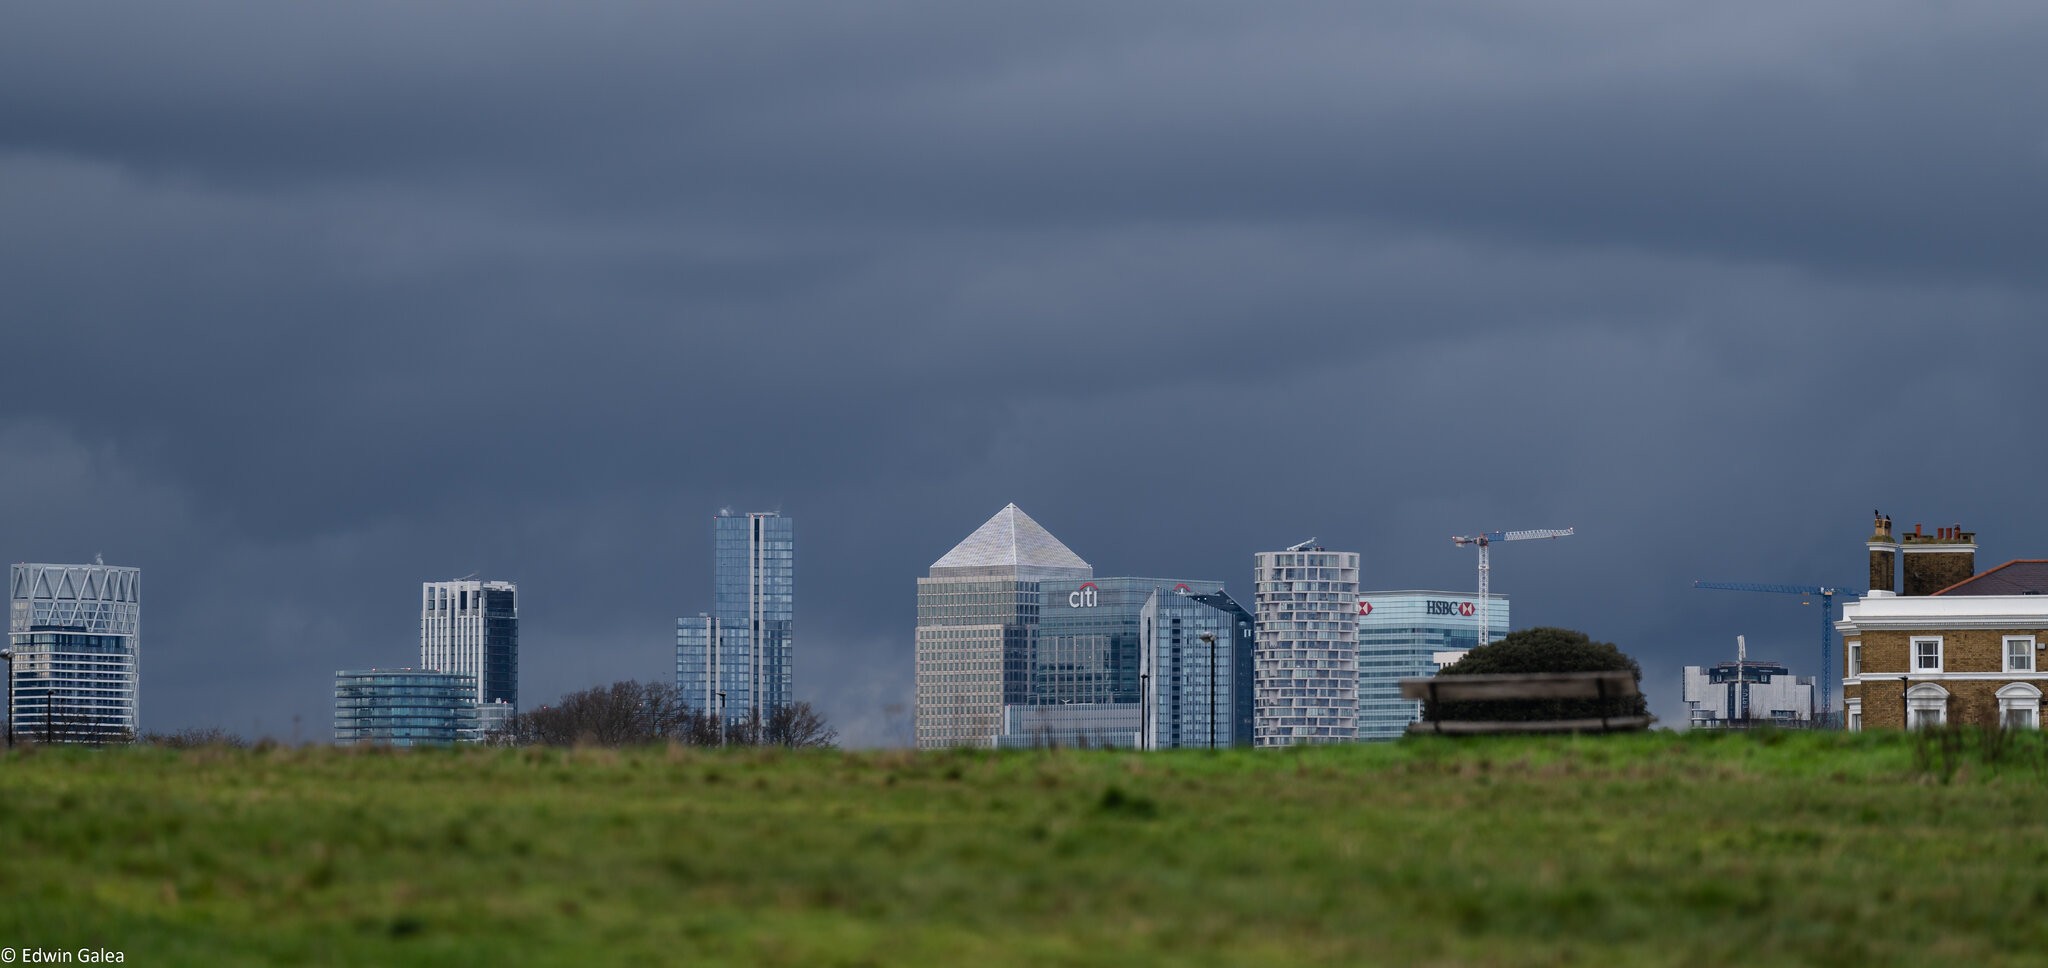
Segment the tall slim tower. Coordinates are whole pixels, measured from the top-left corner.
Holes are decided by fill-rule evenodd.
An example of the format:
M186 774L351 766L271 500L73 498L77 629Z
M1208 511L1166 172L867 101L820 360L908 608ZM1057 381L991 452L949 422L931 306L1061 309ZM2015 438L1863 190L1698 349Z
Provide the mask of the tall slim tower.
M1357 734L1357 621L1360 554L1328 551L1310 541L1284 551L1258 553L1255 557L1254 746L1268 747L1353 741Z
M421 622L421 666L426 669L475 677L478 703L485 704L503 701L516 710L518 706L518 615L516 582L463 580L423 583Z
M1002 727L1003 705L1028 701L1033 647L1038 628L1041 582L1090 579L1093 568L1015 505L1010 503L932 565L927 577L917 579L916 674L915 730L917 747L993 746Z
M764 720L793 702L794 520L777 512L736 513L725 509L713 518L714 570L714 610L677 620L677 683L687 703L710 712L722 711L728 720Z
M11 673L9 715L15 737L47 742L117 743L135 738L139 729L139 569L132 567L28 563L12 565L10 580L9 652Z

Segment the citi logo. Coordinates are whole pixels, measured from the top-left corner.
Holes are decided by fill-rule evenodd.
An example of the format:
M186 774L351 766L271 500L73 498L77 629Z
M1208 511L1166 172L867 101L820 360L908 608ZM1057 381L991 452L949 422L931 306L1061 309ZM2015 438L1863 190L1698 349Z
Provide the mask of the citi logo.
M1071 608L1094 607L1098 604L1098 588L1092 581L1083 584L1067 597Z

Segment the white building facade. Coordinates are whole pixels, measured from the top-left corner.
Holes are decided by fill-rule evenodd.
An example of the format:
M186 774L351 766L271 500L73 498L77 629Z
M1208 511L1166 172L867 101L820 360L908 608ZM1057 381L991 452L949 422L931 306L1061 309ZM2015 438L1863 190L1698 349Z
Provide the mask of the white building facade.
M1815 678L1793 675L1789 668L1775 662L1757 661L1709 666L1688 666L1683 669L1682 699L1687 708L1689 729L1743 728L1752 725L1773 725L1787 727L1807 727L1813 725L1815 706Z
M1253 746L1264 747L1351 742L1357 737L1357 613L1360 555L1352 552L1333 552L1306 542L1288 550L1255 554L1254 598L1256 622L1253 657L1254 697Z
M461 580L423 583L421 621L421 665L425 669L474 677L477 704L506 702L516 714L518 707L518 592L516 582Z
M129 741L139 734L139 568L118 566L28 563L12 565L10 583L8 714L12 737L42 742L104 743Z

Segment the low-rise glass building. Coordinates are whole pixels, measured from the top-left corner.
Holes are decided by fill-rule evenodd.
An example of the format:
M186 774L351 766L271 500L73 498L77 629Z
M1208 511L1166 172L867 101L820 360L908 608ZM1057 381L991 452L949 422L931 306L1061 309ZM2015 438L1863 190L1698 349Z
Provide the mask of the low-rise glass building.
M410 747L476 741L480 731L475 676L413 669L374 670L338 671L335 675L335 744L340 745L368 744Z
M1357 611L1358 740L1390 740L1400 738L1410 724L1420 720L1422 703L1400 697L1400 679L1434 676L1442 667L1478 645L1480 620L1478 600L1472 593L1426 590L1360 592ZM1509 598L1494 594L1488 604L1490 637L1498 642L1510 627Z

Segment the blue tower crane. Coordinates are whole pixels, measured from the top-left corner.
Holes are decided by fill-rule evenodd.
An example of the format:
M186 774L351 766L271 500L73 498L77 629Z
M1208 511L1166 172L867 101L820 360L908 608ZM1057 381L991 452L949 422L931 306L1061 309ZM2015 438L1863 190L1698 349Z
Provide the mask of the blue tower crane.
M1806 585L1695 581L1694 588L1800 595L1808 597L1818 596L1821 601L1820 705L1819 718L1823 724L1832 725L1832 659L1834 624L1834 601L1836 597L1855 594L1843 589Z

